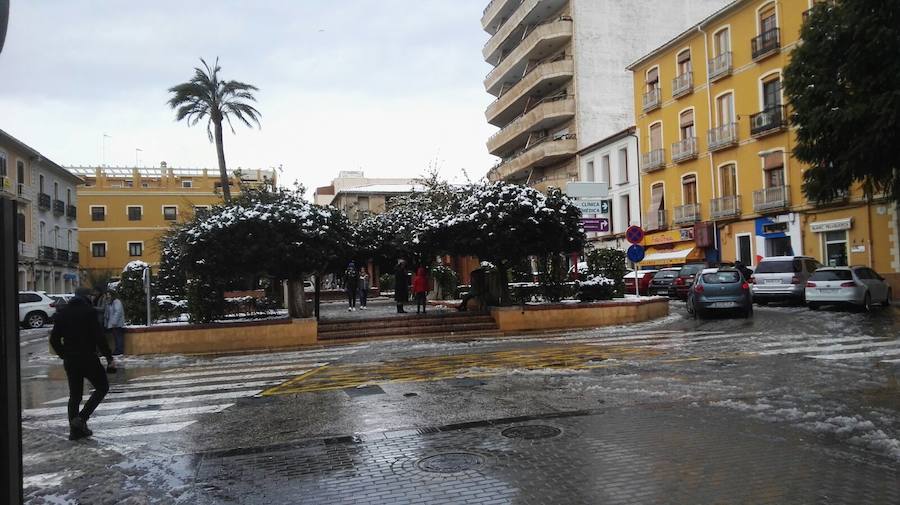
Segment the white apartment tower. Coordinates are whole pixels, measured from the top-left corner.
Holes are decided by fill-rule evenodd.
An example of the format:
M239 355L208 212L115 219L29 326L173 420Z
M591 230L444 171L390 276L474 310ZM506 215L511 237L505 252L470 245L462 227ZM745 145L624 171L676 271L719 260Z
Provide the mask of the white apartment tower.
M485 89L497 99L486 108L486 119L500 129L486 141L489 152L501 159L488 173L489 179L528 184L544 191L549 186L564 187L565 181L579 179L577 153L634 125L633 78L625 68L633 61L730 1L722 0L492 0L485 9L481 22L490 37L483 49L483 58L494 67L484 79Z

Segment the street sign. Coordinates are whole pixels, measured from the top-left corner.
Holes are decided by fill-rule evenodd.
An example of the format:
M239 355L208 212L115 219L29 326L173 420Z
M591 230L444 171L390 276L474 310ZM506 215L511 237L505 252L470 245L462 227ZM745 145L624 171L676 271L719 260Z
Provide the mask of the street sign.
M573 198L607 198L609 195L609 185L605 182L567 182L565 191L566 195Z
M638 226L630 226L626 231L626 238L629 243L634 244L639 244L643 240L645 235L643 229Z
M585 232L610 232L610 224L609 219L605 218L583 218L582 222Z
M627 251L627 255L628 259L635 263L639 263L644 259L645 255L645 248L637 244L634 244L629 247Z
M610 210L610 200L582 199L574 201L574 205L580 209L583 214L609 214Z

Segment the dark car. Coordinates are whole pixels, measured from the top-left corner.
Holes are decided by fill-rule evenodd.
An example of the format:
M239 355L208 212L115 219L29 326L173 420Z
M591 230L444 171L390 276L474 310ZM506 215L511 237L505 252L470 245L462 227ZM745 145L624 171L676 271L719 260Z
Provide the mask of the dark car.
M706 267L706 263L690 263L682 266L673 282L673 285L676 297L681 300L687 300L688 294L693 284L695 276Z
M651 295L660 295L674 297L675 293L673 283L680 270L680 267L671 267L667 268L663 268L655 274L648 287L648 293Z
M704 269L698 274L690 292L688 302L696 318L702 318L711 312L725 310L736 311L748 318L753 315L753 298L750 285L743 277L739 271L733 268L725 267Z

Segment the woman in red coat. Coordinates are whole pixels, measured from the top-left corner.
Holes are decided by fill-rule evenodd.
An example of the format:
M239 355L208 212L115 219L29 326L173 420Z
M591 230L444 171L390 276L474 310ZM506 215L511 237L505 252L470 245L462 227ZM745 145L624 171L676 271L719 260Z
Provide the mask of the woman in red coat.
M428 290L428 281L425 268L423 267L419 267L416 274L413 279L413 290L417 305L417 313L425 314L426 302L426 297Z

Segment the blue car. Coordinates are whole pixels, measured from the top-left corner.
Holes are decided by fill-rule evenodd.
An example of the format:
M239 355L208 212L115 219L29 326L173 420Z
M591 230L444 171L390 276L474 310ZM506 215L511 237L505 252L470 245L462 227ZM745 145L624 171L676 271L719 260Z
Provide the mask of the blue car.
M746 318L752 317L753 308L751 287L738 270L730 267L721 268L707 268L698 273L689 294L688 306L695 318L700 319L715 311L729 311L738 312Z

